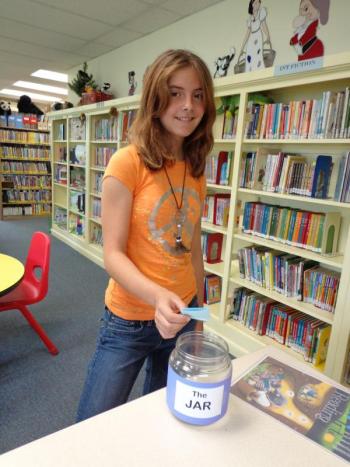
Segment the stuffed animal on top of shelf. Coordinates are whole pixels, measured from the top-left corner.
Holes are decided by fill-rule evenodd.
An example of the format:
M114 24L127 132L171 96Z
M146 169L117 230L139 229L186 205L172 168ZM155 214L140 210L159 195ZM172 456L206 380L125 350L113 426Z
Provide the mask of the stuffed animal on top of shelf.
M11 110L10 103L5 101L0 101L0 115L4 115L6 116L11 115Z
M35 105L32 101L30 97L26 95L22 95L19 99L18 103L17 104L18 112L26 114L44 115L43 114L45 113Z
M54 111L62 110L67 109L74 107L72 103L67 101L63 101L65 102L54 102L51 106L51 110Z

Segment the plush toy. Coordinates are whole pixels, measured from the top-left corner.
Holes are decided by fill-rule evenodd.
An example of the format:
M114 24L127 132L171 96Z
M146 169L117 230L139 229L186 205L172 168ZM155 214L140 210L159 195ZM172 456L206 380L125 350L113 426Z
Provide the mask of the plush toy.
M11 115L11 110L10 103L5 101L0 101L0 115L4 115L6 116Z
M26 95L22 95L19 100L17 104L18 111L21 113L29 114L42 115L45 113L35 105L32 101L30 97Z
M227 75L228 70L229 66L235 55L235 49L233 46L230 50L230 54L220 57L219 56L215 62L216 67L214 75L214 78L223 77Z
M51 109L52 111L56 111L66 109L72 108L73 106L74 105L70 102L64 101L66 102L55 102L51 105Z

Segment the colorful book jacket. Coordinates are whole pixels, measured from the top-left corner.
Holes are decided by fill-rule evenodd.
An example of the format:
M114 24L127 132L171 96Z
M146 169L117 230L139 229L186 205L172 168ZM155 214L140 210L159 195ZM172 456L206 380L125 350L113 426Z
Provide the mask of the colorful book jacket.
M331 385L279 361L271 357L266 357L239 380L232 385L231 393L287 425L328 450L350 462L350 393Z

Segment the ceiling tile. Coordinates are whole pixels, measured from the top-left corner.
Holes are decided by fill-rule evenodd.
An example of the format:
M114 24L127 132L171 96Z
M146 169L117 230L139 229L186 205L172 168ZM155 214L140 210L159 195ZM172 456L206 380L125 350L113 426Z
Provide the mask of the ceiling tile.
M142 33L147 34L151 32L166 26L176 21L181 18L181 15L176 13L170 12L166 10L162 10L161 8L150 8L147 12L140 16L124 23L122 26L128 29Z
M87 43L82 47L81 47L74 52L76 52L91 57L89 58L94 58L104 54L114 49L114 45L112 45L100 44L94 41L95 42L91 42Z
M140 0L144 3L149 4L155 6L163 4L168 0Z
M192 1L184 0L166 0L165 3L162 3L161 7L167 10L181 14L183 16L189 15L204 9L210 6L223 0L190 0Z
M15 39L38 45L46 44L45 46L67 51L70 51L82 46L86 42L83 40L62 34L31 26L11 20L5 19L0 17L0 26L1 36Z
M41 59L48 62L53 61L59 61L63 63L67 66L74 66L81 63L90 57L80 54L75 54L52 49L45 47L27 43L23 41L19 41L14 39L5 38L0 36L0 50L6 51L11 50L15 50L20 51L20 55L22 55L36 58Z
M104 23L96 21L74 14L62 11L50 6L48 6L28 0L1 0L1 16L8 19L23 21L27 24L41 28L45 25L45 29L87 40L93 39L97 36L110 31L112 28Z
M116 48L124 44L140 38L142 35L141 33L124 29L118 26L115 30L97 38L96 42L103 44L112 46Z
M109 0L87 1L82 2L81 0L60 0L58 3L57 0L31 0L39 3L52 6L58 9L68 11L95 20L99 20L111 25L117 25L145 12L151 6L139 0Z

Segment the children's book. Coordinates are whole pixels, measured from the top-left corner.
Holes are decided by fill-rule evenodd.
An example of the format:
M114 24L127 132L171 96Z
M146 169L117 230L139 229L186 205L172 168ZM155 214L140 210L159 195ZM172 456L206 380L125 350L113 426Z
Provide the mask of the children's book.
M264 358L231 386L231 393L258 409L273 417L284 424L342 458L350 462L350 393L268 356Z
M332 170L332 157L324 155L318 155L316 162L312 186L311 197L325 199L327 198L330 178Z

